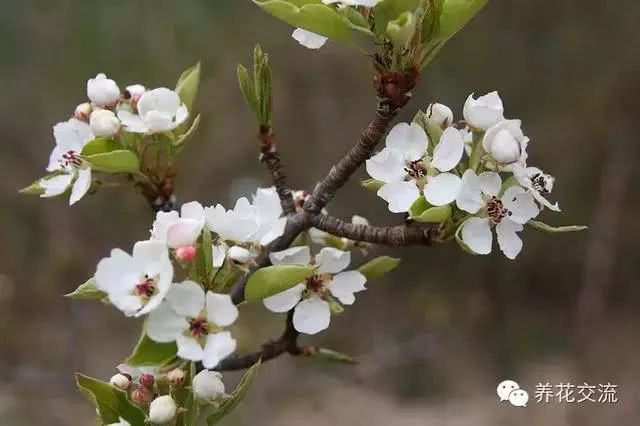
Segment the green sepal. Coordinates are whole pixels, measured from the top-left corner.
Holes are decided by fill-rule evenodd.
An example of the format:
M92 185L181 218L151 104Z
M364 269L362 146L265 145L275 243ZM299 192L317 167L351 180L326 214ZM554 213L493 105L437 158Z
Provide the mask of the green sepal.
M33 195L37 195L39 196L45 193L44 187L40 186L40 178L32 183L28 186L23 188L18 191L20 194ZM45 177L41 179L45 179L48 177Z
M370 191L374 191L376 192L385 185L385 182L380 181L375 179L368 179L361 181L361 186Z
M334 297L331 295L327 294L325 297L326 302L328 303L331 314L335 315L339 315L343 313L344 313L344 308L342 304Z
M186 69L180 76L176 85L175 92L179 95L180 99L186 106L189 112L191 112L199 89L201 73L201 64L199 62L194 65Z
M331 349L320 347L311 347L305 355L320 359L326 361L341 363L346 364L357 364L354 358L349 355Z
M589 227L587 226L571 225L573 226L561 226L557 227L551 226L539 221L531 220L526 224L537 230L547 233L556 233L577 232L589 229Z
M190 140L197 131L199 127L201 116L199 113L192 122L188 130L184 133L178 136L176 140L172 142L173 147L175 153L180 152L183 148L186 142Z
M95 282L95 278L91 278L79 286L72 292L65 295L65 297L78 300L103 300L108 298L108 294L103 291L98 289Z
M373 259L358 268L358 271L364 275L367 279L367 281L378 278L389 272L390 272L397 268L401 261L401 259L387 256L381 256Z

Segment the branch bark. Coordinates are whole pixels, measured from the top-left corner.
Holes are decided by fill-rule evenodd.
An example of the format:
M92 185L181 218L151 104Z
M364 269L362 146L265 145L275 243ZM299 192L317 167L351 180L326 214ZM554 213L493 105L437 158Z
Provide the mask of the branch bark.
M274 185L279 196L284 213L287 215L295 212L295 205L292 194L287 182L287 177L283 169L279 152L278 152L274 134L270 126L260 125L259 136L261 143L261 152L260 161L266 165L271 174Z

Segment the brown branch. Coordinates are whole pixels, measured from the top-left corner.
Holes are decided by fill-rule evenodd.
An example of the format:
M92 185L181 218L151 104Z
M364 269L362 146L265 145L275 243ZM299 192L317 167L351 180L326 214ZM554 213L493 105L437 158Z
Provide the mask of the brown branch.
M379 227L366 225L356 224L344 221L338 218L326 215L314 215L311 220L314 227L338 237L345 238L356 241L398 247L413 245L429 245L440 242L439 234L437 229L433 227L415 223L404 225Z
M274 134L271 127L266 125L261 125L258 136L261 142L261 152L260 161L266 165L270 172L277 192L279 196L283 210L285 214L290 214L295 212L295 205L292 194L287 182L287 177L283 169L279 152L278 153Z

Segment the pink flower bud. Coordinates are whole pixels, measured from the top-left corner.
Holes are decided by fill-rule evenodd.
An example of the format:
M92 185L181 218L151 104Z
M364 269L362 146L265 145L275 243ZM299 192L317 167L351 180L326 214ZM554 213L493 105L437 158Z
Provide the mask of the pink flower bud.
M187 263L192 261L196 258L197 250L195 245L190 245L186 246L180 247L175 250L176 257L180 262Z
M84 122L88 122L92 111L92 107L90 103L86 102L85 103L79 104L76 108L74 113L74 117L79 120Z
M155 381L153 376L149 374L142 374L139 378L139 382L141 386L149 390L152 390L154 385Z
M167 379L171 382L173 386L177 387L181 387L184 383L185 379L185 374L182 369L176 368L167 373Z
M153 394L148 390L139 386L131 395L131 399L136 405L140 407L144 407L148 405L151 401Z

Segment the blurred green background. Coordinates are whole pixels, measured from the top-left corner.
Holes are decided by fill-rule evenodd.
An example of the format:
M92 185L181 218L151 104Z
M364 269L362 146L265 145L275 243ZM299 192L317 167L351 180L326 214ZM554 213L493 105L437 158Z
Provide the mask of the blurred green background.
M450 42L423 76L403 119L435 100L451 106L459 119L466 95L498 89L506 105L506 116L521 118L531 140L530 161L557 176L555 196L565 211L562 215L544 214L543 220L556 224L590 224L592 230L580 234L548 236L526 231L524 251L514 263L495 253L492 257L469 256L455 246L379 251L404 257L402 268L370 287L344 315L333 320L331 329L309 341L356 355L362 363L354 367L319 364L309 360L283 357L264 367L245 404L225 423L231 425L489 425L630 425L640 423L640 353L639 221L637 116L640 110L639 2L583 0L492 0L470 25ZM135 241L146 238L153 218L142 198L132 190L103 191L70 208L63 199L45 201L16 194L18 190L43 173L53 141L51 125L68 118L76 104L85 100L85 80L103 71L124 86L131 83L172 87L180 71L201 58L204 75L197 107L205 121L181 159L177 190L180 200L227 203L270 181L257 159L254 122L242 103L235 81L236 62L248 63L256 40L270 53L275 74L275 127L292 184L307 189L349 148L372 116L375 104L370 65L353 49L332 43L319 51L307 51L290 38L291 29L263 13L247 0L123 1L7 0L0 2L0 81L2 85L0 128L0 425L93 425L93 409L74 388L74 370L107 379L135 343L139 325L100 303L66 301L62 296L92 275L97 261L113 247L130 248ZM619 404L538 404L532 399L527 408L517 409L496 403L495 386L506 377L516 380L532 394L538 382L611 383L619 385ZM345 218L357 212L377 224L398 222L378 197L361 189L355 177L330 206L331 213ZM262 340L279 334L282 320L259 306L246 306L235 330L243 351L254 349ZM238 376L230 373L226 380L230 388Z

